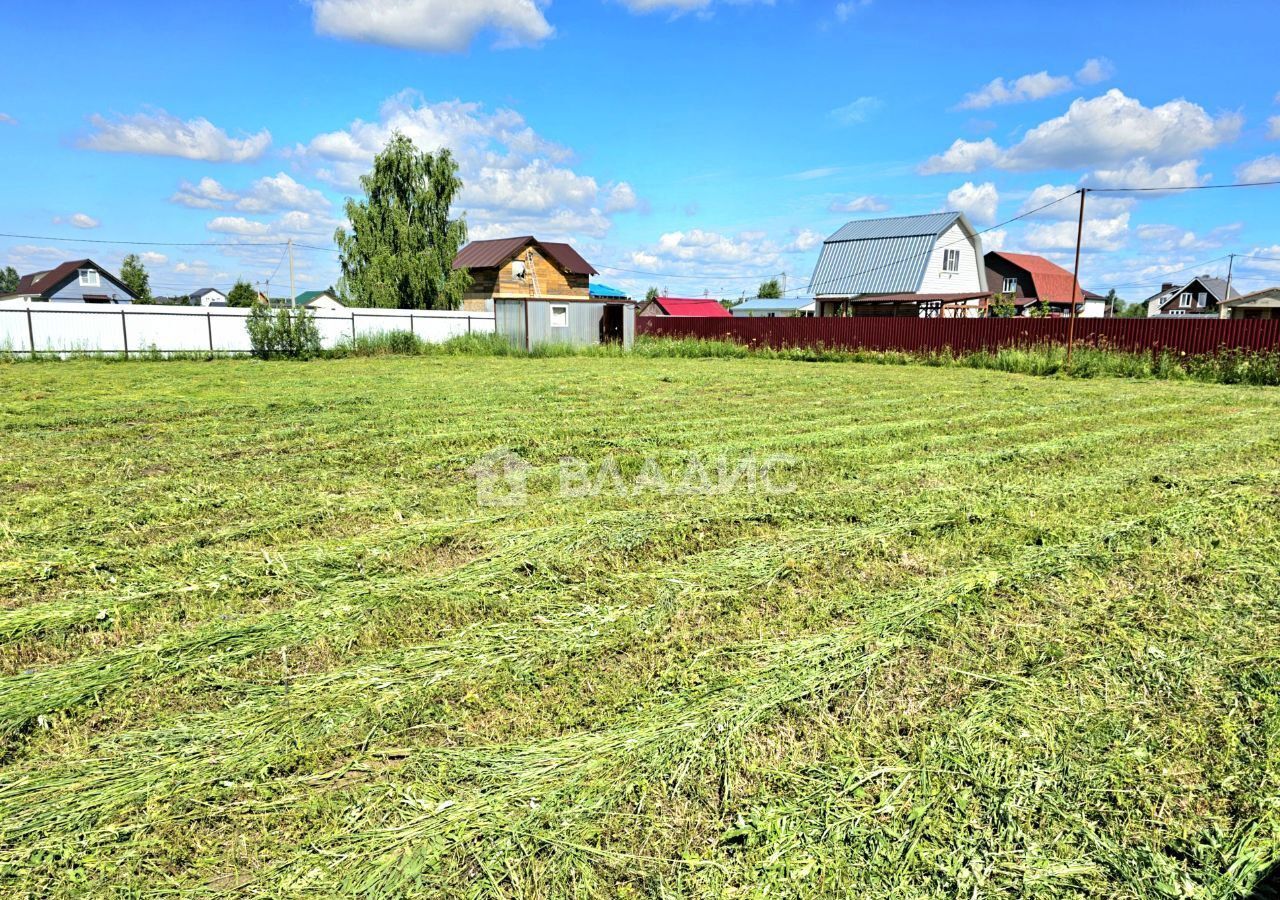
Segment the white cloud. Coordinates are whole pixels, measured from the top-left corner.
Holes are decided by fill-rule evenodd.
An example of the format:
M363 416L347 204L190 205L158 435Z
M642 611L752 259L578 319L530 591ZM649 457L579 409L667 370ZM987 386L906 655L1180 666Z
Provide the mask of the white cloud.
M1208 176L1201 176L1198 171L1199 161L1193 159L1166 166L1153 167L1144 159L1140 158L1129 164L1116 169L1100 169L1094 172L1088 180L1092 185L1108 188L1146 188L1173 189L1197 186L1208 182Z
M821 246L825 240L823 235L809 229L802 229L794 233L794 239L784 247L784 252L801 253L809 252Z
M242 212L258 214L294 209L302 209L320 212L330 210L332 203L319 191L301 184L283 171L276 175L259 178L243 191L233 191L211 177L202 178L198 183L182 182L170 201L183 206L200 209L234 209Z
M1183 160L1237 137L1243 120L1238 114L1224 114L1214 119L1202 107L1185 100L1175 100L1150 109L1116 88L1093 100L1075 100L1064 115L1041 124L1026 134L1020 143L1009 150L1001 161L1002 167L1019 170L1120 165L1142 158L1151 165L1161 165Z
M1242 117L1232 112L1213 117L1201 107L1186 100L1175 100L1150 109L1116 89L1091 100L1076 99L1065 114L1034 127L1013 148L1001 149L991 138L980 142L957 140L949 150L924 162L919 169L920 173L969 172L991 165L1010 170L1062 169L1096 167L1112 170L1141 163L1151 171L1187 160L1208 149L1235 139L1242 127Z
M734 235L696 229L664 233L655 244L629 254L628 263L637 269L676 274L694 274L705 277L709 283L725 278L762 277L778 272L783 267L782 254L785 249L762 232L744 232Z
M1239 181L1248 183L1280 180L1280 155L1270 155L1252 161L1240 167L1237 171L1237 177Z
M1194 232L1173 225L1161 224L1142 224L1135 229L1136 236L1147 245L1148 250L1157 252L1198 251L1222 248L1227 241L1232 239L1244 228L1240 223L1216 228L1204 235L1198 235Z
M604 208L605 213L625 212L635 210L640 203L633 188L627 182L622 182L613 186L610 190Z
M140 254L141 260L145 265L156 266L162 265L168 262L168 257L164 254L149 251L145 251Z
M879 197L871 195L863 195L854 197L846 201L833 201L828 208L829 212L848 213L881 213L889 210L890 206L887 201Z
M1268 137L1273 140L1280 140L1280 116L1275 116L1270 118L1268 122L1269 128L1268 133Z
M820 167L790 174L785 177L789 180L797 180L802 181L815 180L830 177L839 173L843 170L838 167Z
M408 90L383 102L376 121L357 120L344 130L321 134L290 153L322 180L353 192L359 189L358 179L396 131L405 134L422 150L435 151L446 146L453 152L464 185L456 211L465 211L473 237L500 235L499 227L546 237L603 236L611 227L610 215L639 200L628 183L601 186L595 178L572 169L573 154L566 148L537 134L518 113L503 108L489 113L480 104L457 101L430 103Z
M1081 84L1088 85L1096 84L1109 79L1115 74L1115 67L1109 59L1103 58L1090 58L1076 74L1076 78Z
M465 50L480 32L487 31L496 35L496 47L536 46L554 33L536 0L354 0L311 0L315 30L322 35L384 45L435 52L456 52Z
M17 125L17 120L5 113L0 113L0 124L13 125Z
M863 96L842 107L832 110L829 115L833 121L843 126L850 126L864 123L883 106L883 101L875 97Z
M1079 207L1078 188L1074 185L1059 185L1045 184L1034 189L1019 210L1019 214L1035 213L1035 219L1078 222ZM1104 218L1113 218L1132 210L1135 202L1131 197L1104 195L1090 195L1087 201L1087 213Z
M266 223L247 219L243 217L221 216L213 219L207 223L208 230L219 233L243 236L262 236L267 234L270 229Z
M1052 76L1046 70L1036 73L1022 76L1011 82L1006 82L1004 78L997 77L979 90L966 95L958 106L960 110L977 110L989 108L993 106L1017 103L1040 99L1068 91L1074 87L1074 83L1069 76Z
M997 230L988 231L981 235L982 246L985 251L999 251L1004 249L1008 240L1008 233L1006 229L995 229Z
M996 221L999 201L999 195L994 183L988 182L978 185L971 182L966 182L948 194L947 199L948 209L962 212L972 221L979 224L989 224Z
M56 224L68 224L76 228L87 230L97 228L101 224L99 220L82 212L78 212L67 217L57 216L52 220Z
M1001 150L991 137L976 142L957 139L946 152L932 157L920 166L918 170L920 174L963 173L970 173L993 164L1001 157Z
M838 22L843 23L848 21L859 12L871 5L872 0L846 0L836 4L834 11L835 17Z
M1126 212L1114 217L1086 217L1082 248L1087 251L1115 251L1123 247L1129 230L1130 214ZM1050 224L1035 224L1027 227L1021 242L1031 249L1043 251L1061 251L1074 250L1077 238L1077 222L1061 221Z
M203 117L183 121L162 110L109 119L99 115L91 116L90 121L96 130L82 139L81 146L98 151L167 156L212 162L242 162L255 160L262 156L271 144L271 133L266 130L240 138L233 138Z

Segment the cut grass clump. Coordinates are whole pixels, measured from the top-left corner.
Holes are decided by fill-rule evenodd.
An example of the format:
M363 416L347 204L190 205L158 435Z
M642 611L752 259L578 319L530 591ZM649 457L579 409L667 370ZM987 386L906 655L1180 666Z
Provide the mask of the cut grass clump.
M1002 373L1057 361L999 353L973 367L939 356L928 365L784 365L741 348L679 347L528 356L477 336L427 348L379 341L368 356L272 366L269 391L241 361L1 367L0 648L0 895L37 897L151 896L527 898L834 897L1224 898L1244 896L1280 856L1280 442L1276 393L1217 383L1179 392L1146 380L1018 379ZM746 456L791 458L789 493L561 492L561 459L613 464L623 480ZM480 505L473 464L500 447L524 459L525 504Z

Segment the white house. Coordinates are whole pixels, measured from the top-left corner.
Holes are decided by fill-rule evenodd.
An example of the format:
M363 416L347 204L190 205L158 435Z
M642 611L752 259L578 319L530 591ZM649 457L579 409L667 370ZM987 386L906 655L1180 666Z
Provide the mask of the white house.
M88 304L130 304L137 298L114 274L89 259L67 261L53 269L22 276L15 291L0 298L6 300Z
M226 295L216 289L210 288L204 288L194 292L189 295L189 303L194 306L211 307L223 307L227 306L228 299Z
M825 241L809 287L821 316L894 316L967 317L980 316L989 293L981 239L962 213L946 212L926 215L851 221Z

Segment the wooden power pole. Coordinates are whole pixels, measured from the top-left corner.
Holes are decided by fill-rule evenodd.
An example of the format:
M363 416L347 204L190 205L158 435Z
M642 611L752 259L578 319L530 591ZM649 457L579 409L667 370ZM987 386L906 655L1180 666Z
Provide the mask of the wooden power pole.
M1072 290L1070 298L1070 315L1068 331L1066 366L1067 373L1071 371L1074 342L1075 323L1077 316L1077 305L1076 298L1080 290L1079 273L1086 200L1088 188L1080 188L1080 204Z
M297 296L294 281L294 264L292 246L292 239L288 238L288 247L289 265L290 291L290 308L295 307Z

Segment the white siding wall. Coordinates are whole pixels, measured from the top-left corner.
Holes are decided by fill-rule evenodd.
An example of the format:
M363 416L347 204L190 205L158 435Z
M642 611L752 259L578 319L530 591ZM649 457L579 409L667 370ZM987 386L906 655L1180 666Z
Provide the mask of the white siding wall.
M941 293L975 293L983 291L982 281L983 263L979 238L969 238L957 222L939 239L930 257L929 263L918 293L928 294ZM959 272L946 274L943 270L945 249L960 250Z

